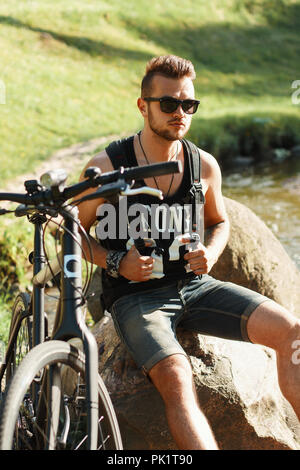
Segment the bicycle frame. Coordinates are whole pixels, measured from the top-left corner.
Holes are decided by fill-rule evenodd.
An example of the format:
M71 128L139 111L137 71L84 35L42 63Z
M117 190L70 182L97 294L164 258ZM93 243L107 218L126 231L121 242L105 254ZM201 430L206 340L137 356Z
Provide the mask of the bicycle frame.
M98 371L98 350L96 341L93 335L89 330L84 321L81 305L82 303L82 279L81 268L82 266L81 239L78 228L78 211L77 207L71 206L64 206L64 230L61 237L62 252L61 261L62 265L61 284L61 295L59 304L57 309L53 331L51 339L56 340L68 341L73 338L79 338L82 342L86 360L86 374L85 379L86 383L87 397L88 449L96 449L97 443L98 417L98 389L97 385ZM48 270L48 276L43 275L47 270L43 265L44 269L37 270L33 279L34 288L39 292L47 281L51 276ZM37 295L35 306L41 307L41 300ZM41 336L41 323L39 323L39 333ZM51 390L51 384L47 383L47 388ZM36 239L37 247L40 240ZM41 278L44 280L41 285ZM45 264L40 261L40 265ZM56 271L58 266L56 262Z
M39 344L45 340L45 325L44 302L44 287L34 286L33 287L32 305L33 323L33 347ZM34 235L33 267L33 275L37 274L45 265L45 256L43 244L43 223L45 223L47 219L43 216L37 215L38 216L33 216L31 222L34 223L35 228Z
M82 290L81 261L82 257L81 250L81 239L78 228L78 208L68 205L64 209L64 223L65 229L61 237L62 252L62 259L51 268L47 268L43 244L43 225L47 219L42 216L34 214L29 220L34 224L34 249L32 254L33 272L33 291L31 304L28 311L19 317L14 325L7 348L4 361L0 369L0 384L3 378L6 368L11 356L21 323L28 316L33 315L33 347L45 341L44 289L46 284L62 267L61 284L61 295L57 310L51 339L67 341L73 338L79 338L82 342L86 360L87 419L88 448L96 450L98 423L98 389L97 385L98 369L98 352L96 340L85 324L83 317L81 305L82 299L81 294ZM36 385L32 391L33 400L37 407L40 387L46 387L49 391L52 385L48 384Z

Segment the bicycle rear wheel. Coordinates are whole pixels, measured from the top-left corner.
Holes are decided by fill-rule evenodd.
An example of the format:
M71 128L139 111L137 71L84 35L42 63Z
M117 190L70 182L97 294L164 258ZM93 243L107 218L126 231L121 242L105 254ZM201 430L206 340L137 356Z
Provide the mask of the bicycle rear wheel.
M34 347L24 359L14 375L3 400L0 427L0 449L27 449L31 450L50 449L86 449L88 440L86 431L87 407L85 392L85 361L83 353L66 342L58 341L50 341ZM121 437L114 409L108 392L102 379L98 375L98 395L99 409L98 432L98 449L109 450L122 449ZM34 388L38 391L35 399Z

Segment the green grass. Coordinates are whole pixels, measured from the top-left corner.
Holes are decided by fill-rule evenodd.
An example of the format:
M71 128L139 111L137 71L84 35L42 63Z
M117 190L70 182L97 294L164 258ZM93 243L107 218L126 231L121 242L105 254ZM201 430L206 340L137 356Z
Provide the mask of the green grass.
M300 21L300 2L291 0L214 0L156 1L137 0L119 1L47 0L39 1L11 0L0 6L1 78L6 87L6 105L0 105L0 146L1 183L18 174L30 171L41 160L45 159L57 149L95 137L130 133L139 128L142 122L135 105L146 61L156 54L172 53L189 58L194 62L198 76L195 83L197 95L201 100L201 107L194 119L191 134L198 144L210 151L226 153L231 149L238 153L240 149L236 142L240 127L252 117L261 116L276 119L276 127L288 121L291 127L291 146L298 142L299 128L299 107L291 104L291 83L298 78L300 47L298 36Z
M2 187L17 175L30 172L42 160L47 159L55 150L96 137L129 134L142 126L142 120L136 108L136 101L146 62L155 55L173 53L193 60L197 74L195 84L197 97L201 100L199 111L194 117L189 136L201 147L211 152L222 162L226 162L234 155L251 155L259 159L267 154L271 148L289 148L300 142L300 107L291 103L291 83L299 78L300 41L300 0L201 0L154 0L150 3L146 0L73 0L69 2L62 0L11 0L0 4L1 83L6 86L6 104L0 104L0 179ZM2 263L5 274L1 275L0 324L6 325L9 290L4 277L13 269L22 285L26 285L26 259L32 240L23 221L7 225L1 220L0 247L10 247L6 253L2 248Z
M9 329L11 317L11 299L8 299L4 294L0 294L0 363L3 358L3 354L4 352L3 347L7 342L9 333Z
M1 219L0 251L1 255L0 260L0 355L1 353L1 341L5 343L7 340L8 330L11 318L11 311L17 289L25 291L30 285L32 274L31 266L28 259L29 254L32 250L33 242L33 226L28 223L24 223L24 219L16 219L11 215Z
M32 267L28 258L33 246L34 226L23 219L15 219L10 215L1 221L0 254L1 252L0 263L0 364L1 362L1 345L6 343L8 338L8 333L11 317L12 308L16 295L19 290L24 291L32 291L32 286L31 282L32 276ZM49 233L54 234L55 225L47 226L44 239L47 258L52 259L60 248L56 243L54 236ZM90 275L91 264L88 268L83 262L82 276L84 285L86 281L87 275ZM92 317L88 312L86 320L88 325L92 325Z

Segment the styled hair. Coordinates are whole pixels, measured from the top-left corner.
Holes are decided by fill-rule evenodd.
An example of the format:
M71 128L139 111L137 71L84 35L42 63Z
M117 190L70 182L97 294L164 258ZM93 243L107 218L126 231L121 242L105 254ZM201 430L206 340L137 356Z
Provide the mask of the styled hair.
M141 97L145 97L150 95L151 91L152 80L155 75L162 75L168 78L173 78L178 79L184 77L188 77L192 80L196 79L196 74L192 62L186 59L173 55L166 55L164 56L154 57L147 63L146 68L145 74L142 81L141 86Z

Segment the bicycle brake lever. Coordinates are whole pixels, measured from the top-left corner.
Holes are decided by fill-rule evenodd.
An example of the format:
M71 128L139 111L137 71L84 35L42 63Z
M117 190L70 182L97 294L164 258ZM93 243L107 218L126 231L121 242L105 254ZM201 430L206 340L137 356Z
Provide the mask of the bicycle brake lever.
M22 217L26 215L28 215L36 211L36 207L32 205L31 206L23 204L20 204L15 210L15 216L18 217Z
M9 210L2 208L0 208L0 215L5 215L9 213L14 212L14 211Z
M151 188L147 186L143 186L143 187L132 189L128 187L123 191L122 191L119 193L123 196L133 196L137 194L147 194L158 198L162 200L163 199L163 195L162 191L159 190L154 188Z

